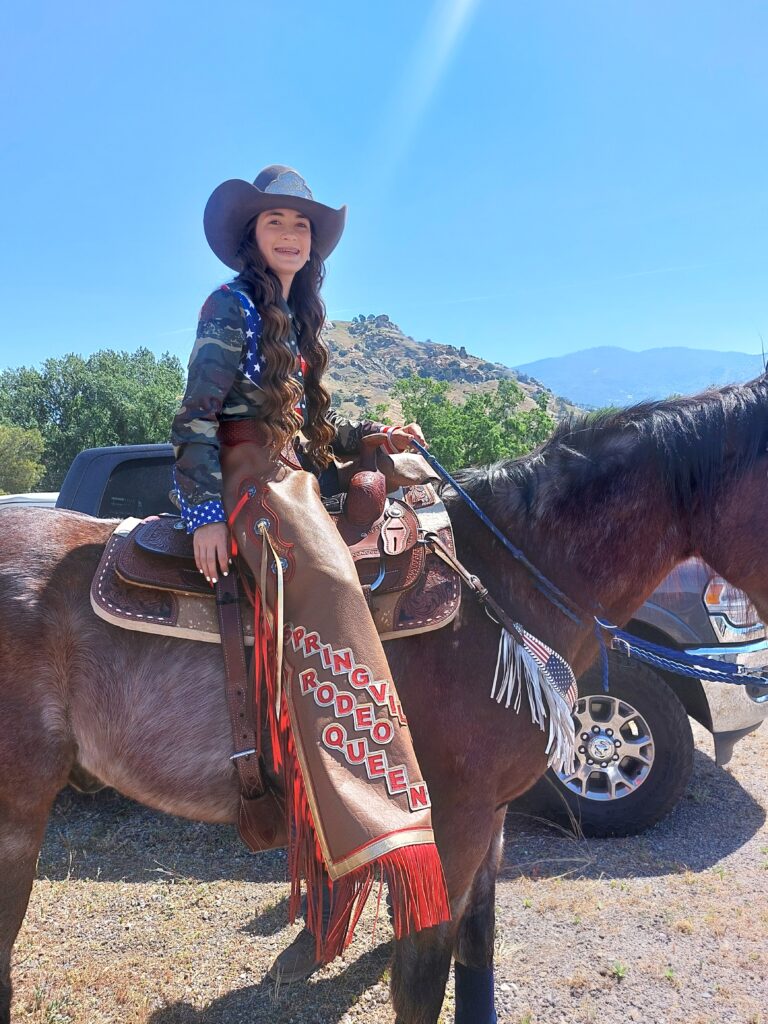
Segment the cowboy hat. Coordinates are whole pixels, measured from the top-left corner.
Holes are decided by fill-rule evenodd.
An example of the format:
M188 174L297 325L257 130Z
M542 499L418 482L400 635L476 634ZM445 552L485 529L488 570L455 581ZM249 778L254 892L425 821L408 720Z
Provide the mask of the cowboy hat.
M300 211L310 219L314 230L314 247L324 261L339 242L344 227L347 207L343 206L337 210L315 201L307 184L296 170L282 165L270 165L262 170L252 184L242 179L231 179L222 183L213 191L206 205L204 215L204 229L207 240L214 253L228 266L238 272L243 267L237 255L246 226L259 213L268 209L286 207Z

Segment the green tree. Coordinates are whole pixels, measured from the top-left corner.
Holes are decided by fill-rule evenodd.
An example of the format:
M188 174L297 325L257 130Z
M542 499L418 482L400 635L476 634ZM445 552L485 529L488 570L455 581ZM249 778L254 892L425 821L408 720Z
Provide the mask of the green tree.
M44 444L42 435L37 428L27 429L17 426L0 424L0 451L2 455L0 462L0 494L17 493L31 491L37 484L43 475L44 467L41 462Z
M385 424L391 424L392 421L388 413L388 405L385 401L374 405L370 411L366 411L365 417L374 421Z
M167 353L158 358L148 349L140 348L134 353L101 350L86 358L75 354L45 361L40 370L25 367L0 372L0 423L27 428L36 427L42 435L45 446L43 487L58 489L73 458L82 448L112 445L162 442L168 440L172 418L184 389L184 371L178 358Z
M546 395L540 395L532 409L522 409L525 394L514 380L501 380L494 391L473 394L463 401L453 401L448 397L449 382L426 377L410 376L395 382L393 395L401 401L405 422L418 421L436 458L449 470L463 466L487 464L500 459L521 456L544 441L554 428L554 421L546 407Z

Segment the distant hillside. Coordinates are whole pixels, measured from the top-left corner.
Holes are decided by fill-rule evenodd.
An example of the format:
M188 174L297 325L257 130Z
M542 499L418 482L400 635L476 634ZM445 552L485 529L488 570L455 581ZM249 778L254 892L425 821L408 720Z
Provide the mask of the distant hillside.
M594 408L614 405L623 406L645 400L664 398L677 393L685 394L698 392L708 387L749 380L760 374L763 368L761 356L735 352L723 352L676 347L660 348L636 352L616 347L597 347L561 356L539 360L519 366L518 371L535 379L557 394L565 396L578 405Z
M345 414L353 416L382 402L388 404L393 420L399 416L400 408L391 398L391 387L395 380L412 374L450 381L450 396L460 398L473 392L492 390L500 379L516 380L527 397L526 406L531 408L537 396L547 391L549 409L558 417L570 408L536 380L532 381L524 374L498 363L492 363L468 353L465 348L436 343L430 340L420 342L405 334L385 313L372 318L327 322L323 334L331 350L330 368L324 380L332 393L333 405Z

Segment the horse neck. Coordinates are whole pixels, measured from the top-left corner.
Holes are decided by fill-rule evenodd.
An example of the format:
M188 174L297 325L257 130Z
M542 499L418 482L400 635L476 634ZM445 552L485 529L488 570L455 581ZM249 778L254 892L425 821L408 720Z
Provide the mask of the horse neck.
M736 587L744 591L756 606L761 618L768 622L768 526L765 513L768 485L766 481L767 459L762 453L753 466L730 481L697 517L693 534L694 549L713 569Z
M593 659L597 650L593 614L623 625L678 562L690 554L690 524L682 522L660 490L637 481L637 485L612 496L598 495L565 505L555 514L542 519L515 506L520 504L511 500L500 528L534 565L583 611L581 622L572 621L537 589L531 574L510 555L456 495L446 499L454 523L459 554L510 614L570 661L578 675Z

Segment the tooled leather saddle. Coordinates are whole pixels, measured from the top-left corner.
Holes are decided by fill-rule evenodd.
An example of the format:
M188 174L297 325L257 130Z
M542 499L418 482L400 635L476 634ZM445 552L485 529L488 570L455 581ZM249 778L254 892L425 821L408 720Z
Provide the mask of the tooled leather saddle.
M451 568L430 551L425 538L435 534L446 548L454 552L452 529L445 508L430 481L391 489L391 484L414 476L397 476L397 456L386 456L384 473L378 465L375 448L363 449L347 492L322 500L353 556L363 590L380 636L387 639L435 629L450 622L459 611L460 581ZM122 522L109 540L91 587L91 603L97 614L121 627L220 642L213 590L195 566L192 541L179 517L164 515L143 520L129 519ZM246 643L252 642L250 616L245 616L243 625Z

